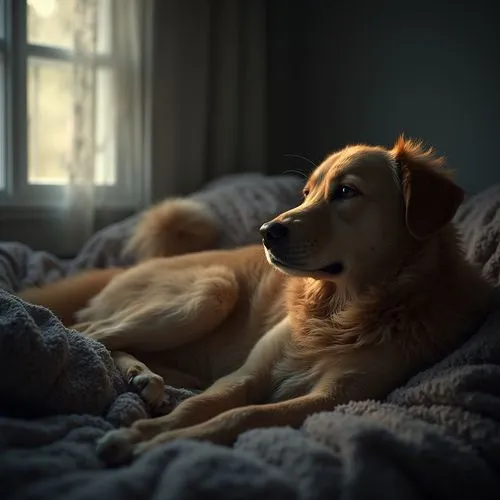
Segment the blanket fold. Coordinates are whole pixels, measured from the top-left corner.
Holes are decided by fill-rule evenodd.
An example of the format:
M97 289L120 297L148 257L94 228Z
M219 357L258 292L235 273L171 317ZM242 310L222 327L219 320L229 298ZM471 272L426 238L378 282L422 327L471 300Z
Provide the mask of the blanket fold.
M109 354L102 344L86 338L76 332L65 328L53 314L45 308L32 305L0 290L1 313L0 318L0 363L7 375L0 378L0 394L3 401L10 400L11 404L36 414L77 413L101 414L117 396L118 392L124 390L123 383L116 370Z

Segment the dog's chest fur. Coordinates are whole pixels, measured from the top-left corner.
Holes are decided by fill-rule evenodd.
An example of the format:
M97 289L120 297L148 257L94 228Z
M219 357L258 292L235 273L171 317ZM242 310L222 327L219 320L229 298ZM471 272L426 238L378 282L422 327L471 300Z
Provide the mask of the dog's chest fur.
M447 307L444 300L440 309L430 307L433 302L432 293L414 295L405 292L398 286L399 293L394 293L389 286L378 292L369 293L355 300L337 296L334 285L327 283L308 283L303 280L291 280L288 285L287 308L292 327L289 343L283 347L282 356L273 369L271 401L280 401L308 393L326 372L339 371L336 375L342 377L341 371L344 358L355 351L373 351L388 344L397 352L402 371L411 371L437 359L460 343L461 333L472 313L458 297L452 298L453 307ZM426 280L427 289L442 294L437 285ZM416 286L420 280L416 277L411 280L413 289L420 289ZM447 292L450 300L452 292Z

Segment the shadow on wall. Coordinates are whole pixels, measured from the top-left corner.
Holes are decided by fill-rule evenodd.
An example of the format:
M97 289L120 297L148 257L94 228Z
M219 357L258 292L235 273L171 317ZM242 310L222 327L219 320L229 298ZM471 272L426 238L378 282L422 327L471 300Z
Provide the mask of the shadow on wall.
M277 171L300 166L282 157L284 153L297 153L318 161L331 151L348 143L361 142L391 145L399 133L421 138L447 156L450 166L455 169L458 181L470 194L500 182L500 163L497 151L500 109L500 38L498 26L500 3L480 1L466 3L422 0L418 2L378 2L365 0L346 2L313 1L289 8L284 1L271 1L269 10L270 42L269 76L270 80L270 157Z

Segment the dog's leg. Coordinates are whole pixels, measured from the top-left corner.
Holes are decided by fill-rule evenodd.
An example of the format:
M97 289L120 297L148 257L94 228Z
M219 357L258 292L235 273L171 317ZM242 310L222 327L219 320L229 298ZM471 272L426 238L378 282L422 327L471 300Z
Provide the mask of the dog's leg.
M318 390L306 395L282 402L259 405L253 405L232 409L217 416L208 421L189 427L163 432L146 441L141 442L133 447L132 456L136 457L161 444L177 439L196 439L209 441L213 443L227 446L232 445L239 435L247 430L267 427L288 426L296 428L301 426L304 421L308 416L318 412L331 410L339 403L327 392Z
M109 268L107 269L99 269L87 270L41 287L33 287L18 293L19 297L31 303L41 305L49 309L62 321L65 326L71 326L75 321L75 314L80 310L86 306L91 298L96 296L100 292L115 278L126 271L120 268Z
M117 365L126 380L134 386L145 400L154 407L163 401L164 382L177 387L187 387L194 388L200 385L197 379L173 370L163 369L156 374L144 364L125 351L137 348L142 351L153 351L173 348L196 339L212 330L227 317L237 300L238 290L236 279L230 270L221 266L213 266L205 269L189 269L170 273L164 281L158 280L164 286L156 289L154 282L148 292L136 297L128 297L124 308L113 311L113 307L121 304L119 297L122 290L134 290L133 285L139 286L135 275L133 283L128 283L126 273L121 276L91 302L84 315L92 319L75 327L94 340L102 342L111 351ZM146 274L145 280L151 278ZM172 286L168 288L169 280Z
M216 328L223 322L233 309L238 297L238 284L233 272L224 266L211 266L207 268L196 267L168 272L163 270L161 274L152 276L154 268L142 274L136 270L128 276L124 274L120 276L91 301L90 305L79 315L85 327L83 333L94 339L103 343L108 349L128 351L134 349L138 349L144 352L152 352L174 348L197 339Z
M402 356L399 347L389 344L352 351L332 357L333 363L319 379L309 393L286 401L259 405L253 404L228 410L206 421L187 427L178 428L150 435L149 439L144 437L132 447L131 453L137 456L158 445L179 438L207 440L217 444L231 445L241 433L251 429L280 426L299 427L308 415L322 411L331 411L338 405L353 401L384 398L389 392L406 380L415 369L405 366L397 370L387 370L387 366L395 367Z
M189 398L182 403L168 415L152 419L139 420L129 428L124 428L113 431L104 436L98 446L99 453L108 461L117 463L127 460L132 452L135 444L152 439L159 434L183 427L191 426L207 420L228 410L264 400L271 389L272 368L281 356L290 333L290 327L287 317L257 342L243 366L235 372L218 380L202 394Z

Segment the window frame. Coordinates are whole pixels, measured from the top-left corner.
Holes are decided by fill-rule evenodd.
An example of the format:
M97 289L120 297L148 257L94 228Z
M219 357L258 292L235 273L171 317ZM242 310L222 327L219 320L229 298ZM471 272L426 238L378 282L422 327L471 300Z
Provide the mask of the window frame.
M70 62L75 59L70 50L48 46L28 43L27 34L27 18L28 8L26 0L4 0L5 38L0 40L0 46L4 59L5 90L3 98L5 102L4 111L4 147L5 185L0 191L0 206L15 210L19 214L25 210L27 214L32 214L38 210L49 210L61 209L65 203L65 186L52 184L29 184L28 179L28 149L29 145L28 114L28 63L30 57L57 62ZM115 156L116 182L112 185L98 185L94 187L95 204L102 211L127 211L140 205L141 195L126 169L120 171L120 166L127 163L120 158L120 148L115 144ZM113 47L110 54L97 54L94 60L98 68L114 70ZM115 117L115 137L120 137L119 122Z

